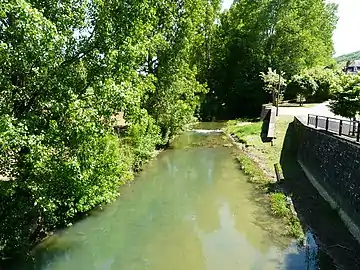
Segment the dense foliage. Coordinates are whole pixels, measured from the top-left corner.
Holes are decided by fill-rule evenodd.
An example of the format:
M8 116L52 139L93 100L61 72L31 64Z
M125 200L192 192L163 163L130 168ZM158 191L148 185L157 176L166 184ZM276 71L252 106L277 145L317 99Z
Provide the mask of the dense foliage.
M202 115L204 119L219 118L229 118L250 115L258 115L262 103L270 100L270 95L263 91L263 84L259 74L267 71L268 67L286 73L286 80L306 69L321 65L328 65L332 60L333 47L332 40L332 35L337 20L336 15L336 5L328 3L324 0L273 0L257 1L237 0L229 10L221 15L214 33L211 52L211 59L207 79L210 90L204 99L202 107Z
M330 103L330 107L332 111L336 114L344 117L353 118L357 117L360 113L360 74L356 75L342 75L337 89L333 95L333 99Z
M118 194L118 187L132 178L133 171L139 168L142 162L150 157L156 146L165 144L191 120L199 104L200 96L206 92L206 86L196 80L204 69L209 49L210 32L220 1L192 0L175 1L155 0L133 0L129 1L109 0L50 1L28 0L3 0L0 6L0 178L0 201L0 256L7 256L22 252L38 239L57 227L69 225L77 217L98 205L113 200ZM127 128L117 135L114 131L114 115L123 111Z
M293 99L297 98L301 102L305 101L310 102L322 102L327 100L331 98L333 93L337 88L339 84L342 71L336 69L317 67L310 69L304 70L297 74L292 77L286 89L285 94L285 99Z

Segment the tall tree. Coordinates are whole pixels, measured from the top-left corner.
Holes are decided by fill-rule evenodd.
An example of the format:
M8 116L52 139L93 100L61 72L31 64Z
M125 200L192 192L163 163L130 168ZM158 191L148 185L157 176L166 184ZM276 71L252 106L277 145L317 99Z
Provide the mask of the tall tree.
M288 78L304 69L319 65L326 64L331 58L333 52L332 35L336 22L336 5L330 4L323 0L279 0L251 1L237 0L229 10L220 16L220 21L216 30L211 63L211 70L208 77L209 93L206 97L202 107L202 117L207 118L215 117L222 118L228 118L246 115L258 115L261 103L265 102L271 98L262 92L262 83L258 73L264 72L270 67L287 74Z
M156 146L164 144L190 121L199 103L199 94L206 91L205 86L197 82L198 72L196 67L199 62L193 50L204 42L207 0L164 1L146 0L78 0L74 1L4 0L0 6L0 130L0 176L8 178L7 182L0 181L0 256L21 251L56 227L70 224L76 216L89 210L97 205L111 201L118 195L118 187L132 178L132 174L152 153ZM120 134L115 134L113 118L119 111L123 111L128 128Z

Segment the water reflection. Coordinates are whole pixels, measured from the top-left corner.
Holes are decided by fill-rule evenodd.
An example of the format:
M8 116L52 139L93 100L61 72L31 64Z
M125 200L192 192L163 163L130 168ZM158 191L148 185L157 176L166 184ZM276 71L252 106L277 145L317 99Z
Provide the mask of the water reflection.
M271 247L264 253L263 253L252 245L248 240L247 236L235 229L235 221L231 212L228 204L224 203L219 209L220 225L219 229L210 233L206 233L196 228L198 235L201 239L203 251L206 258L206 269L212 270L221 269L226 265L227 269L276 269L280 264L280 260L278 255L278 251L275 247Z
M238 166L231 155L231 149L223 147L211 148L206 147L190 148L185 147L195 141L198 145L203 141L217 141L220 146L224 143L220 136L200 136L189 133L179 139L180 149L166 151L148 165L132 185L123 189L121 198L116 202L95 213L85 220L45 241L34 253L34 263L16 269L66 270L77 269L127 269L172 270L259 269L316 269L316 246L313 240L308 240L308 249L300 249L293 240L283 236L283 224L269 216L265 206L253 199L258 196L243 174L239 171Z

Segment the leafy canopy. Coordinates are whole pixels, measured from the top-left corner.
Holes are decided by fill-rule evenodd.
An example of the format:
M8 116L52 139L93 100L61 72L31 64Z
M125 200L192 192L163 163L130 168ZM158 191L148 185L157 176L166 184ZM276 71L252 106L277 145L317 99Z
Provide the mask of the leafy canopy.
M360 75L343 75L341 78L340 86L337 90L333 95L333 99L330 103L330 107L333 112L338 115L345 117L351 118L355 118L360 112Z
M269 101L270 95L263 91L263 82L259 76L260 72L267 72L268 67L286 73L285 79L289 79L303 70L319 66L327 66L333 62L332 56L333 50L332 35L337 21L336 12L336 5L331 4L324 0L273 0L257 1L237 0L229 10L220 15L220 19L213 32L210 67L206 77L210 90L204 98L202 106L202 115L204 119L219 118L228 118L258 115L262 103Z
M118 188L133 177L133 173L150 157L155 149L164 145L190 122L199 106L200 96L206 93L206 86L197 80L207 67L204 60L208 59L210 32L221 1L193 0L174 1L136 0L80 0L74 1L2 0L0 9L0 176L10 181L0 181L0 256L11 256L24 251L55 228L69 225L77 218L94 207L114 200L119 194ZM121 111L126 125L115 128L117 116Z

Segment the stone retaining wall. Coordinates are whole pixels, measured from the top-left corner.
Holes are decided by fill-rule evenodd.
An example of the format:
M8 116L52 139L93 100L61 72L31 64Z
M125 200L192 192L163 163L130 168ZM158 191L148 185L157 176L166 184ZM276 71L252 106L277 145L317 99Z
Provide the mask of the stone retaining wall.
M306 126L302 122L295 118L294 126L297 142L297 149L299 162L306 172L309 178L313 178L317 183L314 185L324 197L323 191L332 198L324 198L328 201L330 199L336 204L334 207L344 212L347 225L353 227L355 226L360 227L360 144L356 143L329 133ZM356 228L349 230L354 234L358 234L356 238L360 239L360 229L356 233ZM321 185L322 191L320 191L316 185Z

